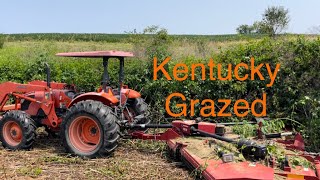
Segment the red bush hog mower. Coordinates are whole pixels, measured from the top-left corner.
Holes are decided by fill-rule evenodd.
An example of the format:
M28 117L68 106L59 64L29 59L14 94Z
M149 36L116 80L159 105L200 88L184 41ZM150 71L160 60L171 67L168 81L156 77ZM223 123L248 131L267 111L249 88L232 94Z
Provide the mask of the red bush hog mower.
M102 58L104 70L101 87L95 92L80 93L75 91L75 87L62 83L51 82L49 65L47 68L47 81L32 81L26 84L7 82L0 84L0 111L4 114L0 120L0 139L4 147L12 150L25 149L31 148L36 136L36 127L45 126L48 131L56 132L60 131L60 135L65 148L69 153L82 157L94 157L112 152L117 146L117 142L121 133L128 135L132 138L147 140L158 140L165 141L168 146L169 154L176 159L183 162L189 167L196 169L205 179L265 179L319 179L320 173L320 157L318 153L305 152L303 139L300 134L287 132L283 133L267 134L262 133L262 123L258 121L257 137L246 139L240 138L229 132L226 126L234 123L222 123L218 124L189 120L177 120L169 124L151 124L148 115L148 106L141 97L140 93L123 85L124 74L123 69L125 57L132 57L133 53L117 51L98 51L90 52L59 53L57 56ZM109 58L115 58L120 60L119 85L118 89L112 89L109 84L108 63ZM148 128L165 128L164 133L152 134L145 133ZM292 138L280 139L284 137L290 136Z
M201 177L208 180L234 180L257 179L261 180L284 179L297 180L295 179L319 180L320 174L320 153L314 153L306 152L303 137L298 133L292 132L288 132L265 134L262 131L262 121L249 122L253 124L258 124L257 132L257 136L244 139L230 131L230 126L235 125L239 125L239 123L219 123L219 124L204 122L199 122L192 120L177 120L169 124L161 124L157 125L153 124L136 124L129 127L137 130L132 133L132 138L147 140L159 140L166 141L168 149L169 155L176 160L181 161L188 167L192 169ZM154 134L147 134L141 130L146 128L168 128L164 133Z

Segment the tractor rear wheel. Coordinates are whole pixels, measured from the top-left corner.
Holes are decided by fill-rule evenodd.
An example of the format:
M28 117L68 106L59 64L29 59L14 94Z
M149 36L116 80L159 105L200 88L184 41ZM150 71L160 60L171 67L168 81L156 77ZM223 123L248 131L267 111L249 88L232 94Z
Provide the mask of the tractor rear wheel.
M12 111L8 111L3 117L0 121L0 140L5 148L7 148L11 150L30 149L35 140L36 136L36 127L35 122L31 119L29 115L22 111L14 110Z
M148 108L148 104L142 99L144 98L138 98L134 99L130 99L128 102L128 108L129 112L135 116L142 115L144 115L144 118L137 122L139 124L149 124L150 122L150 116L149 118L150 113Z
M68 111L61 125L61 137L66 151L78 156L83 157L93 158L99 156L111 153L118 145L119 133L119 127L117 123L117 117L114 113L111 108L98 101L88 100L84 101L81 101L72 106Z

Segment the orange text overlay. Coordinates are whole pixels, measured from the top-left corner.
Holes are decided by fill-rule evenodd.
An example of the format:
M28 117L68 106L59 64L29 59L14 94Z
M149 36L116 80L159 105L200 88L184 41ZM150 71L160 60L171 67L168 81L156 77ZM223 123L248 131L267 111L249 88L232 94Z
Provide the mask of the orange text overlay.
M197 69L201 70L201 80L205 80L208 79L213 81L218 80L225 81L233 79L232 73L236 79L240 81L251 80L259 80L263 81L268 80L267 87L271 87L273 84L280 68L280 64L276 64L276 65L273 71L269 63L263 64L255 65L255 61L253 57L250 59L250 63L248 64L242 62L232 67L232 64L228 64L227 67L222 68L222 64L218 63L219 64L215 64L212 58L209 60L208 64L199 63L193 64L189 68L185 63L180 63L176 64L173 68L172 75L173 73L173 79L165 68L165 65L168 64L171 58L167 57L162 63L158 65L158 61L156 57L155 57L153 62L154 66L153 70L153 80L158 80L158 73L162 73L167 80L172 80L183 81L191 77L191 80L195 80L196 76L196 71ZM243 74L245 75L240 76L239 69L245 69L251 71ZM267 72L267 76L264 76L261 71L264 67ZM227 71L227 75L223 78L223 71ZM214 76L214 71L216 70L217 77ZM205 72L209 70L209 73ZM255 79L256 76L259 79ZM209 77L206 75L209 74Z
M195 107L197 104L201 104L200 113L201 117L232 117L231 111L227 112L227 109L230 109L231 104L232 104L230 99L218 99L217 102L210 99L206 99L200 102L200 99L191 99L189 103L186 102L186 98L183 94L179 93L172 93L167 97L165 107L166 105L166 110L169 115L173 117L187 116L191 116L191 117L195 115ZM267 94L263 93L263 98L254 100L250 105L246 100L242 99L237 100L234 104L232 109L235 115L239 117L243 117L247 116L250 110L253 116L260 117L266 116L266 95ZM182 103L176 104L176 107L180 108L180 112L176 113L172 112L170 104L173 98L179 98L184 102ZM216 104L222 105L222 108L216 108ZM256 111L256 107L259 107L260 111L258 112ZM189 110L190 114L187 114L188 110ZM187 109L188 106L190 109Z
M170 62L171 58L167 57L159 64L157 59L155 56L153 64L153 80L158 80L158 74L161 73L168 80L184 81L188 79L195 80L197 70L201 73L200 79L204 80L208 79L213 81L217 80L224 81L232 80L233 77L239 81L251 80L251 81L255 80L266 81L266 87L271 87L274 83L278 72L280 68L280 63L273 66L268 63L263 63L256 65L253 57L250 58L250 62L246 63L242 62L236 65L228 64L223 67L221 63L216 64L211 58L207 64L199 63L190 65L190 67L183 63L177 63L173 68L170 74L165 66ZM231 101L230 99L220 99L215 103L212 99L206 99L201 101L197 99L195 100L190 100L190 105L187 104L185 95L179 93L171 93L166 100L166 110L169 115L173 117L188 116L187 111L190 112L189 116L194 116L195 112L195 105L201 103L200 115L204 117L227 117L231 116L231 112L226 112L225 109L230 109ZM254 100L251 105L244 99L240 99L234 102L233 111L236 116L241 117L247 116L250 111L253 116L260 117L267 115L266 104L266 95L264 92L262 98ZM170 109L172 100L177 98L181 98L179 102L183 101L186 103L176 104L176 106L182 110L178 113L175 113ZM223 107L217 111L215 109L215 105L223 103ZM190 111L187 110L187 107L190 107ZM255 111L259 108L259 112ZM260 73L262 72L268 72L266 73Z

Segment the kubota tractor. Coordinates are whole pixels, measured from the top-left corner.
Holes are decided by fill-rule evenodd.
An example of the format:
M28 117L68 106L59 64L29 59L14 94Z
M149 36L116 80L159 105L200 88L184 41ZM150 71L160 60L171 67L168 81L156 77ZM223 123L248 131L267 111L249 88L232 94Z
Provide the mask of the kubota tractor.
M147 105L141 97L140 93L123 85L124 73L124 58L133 56L131 52L113 51L95 51L93 52L82 52L58 53L57 56L95 58L102 58L104 70L102 78L101 87L95 92L80 93L76 91L74 86L70 86L64 83L51 82L49 65L47 68L47 81L32 81L26 84L22 84L11 82L5 82L0 85L0 110L3 114L0 123L0 139L4 147L12 150L25 149L31 148L36 136L36 128L44 125L48 132L56 132L60 131L60 135L65 148L70 153L83 157L93 157L111 152L116 148L119 137L120 126L129 122L131 124L149 124ZM116 89L112 89L109 84L108 61L111 58L119 59L120 63L119 78L119 87Z

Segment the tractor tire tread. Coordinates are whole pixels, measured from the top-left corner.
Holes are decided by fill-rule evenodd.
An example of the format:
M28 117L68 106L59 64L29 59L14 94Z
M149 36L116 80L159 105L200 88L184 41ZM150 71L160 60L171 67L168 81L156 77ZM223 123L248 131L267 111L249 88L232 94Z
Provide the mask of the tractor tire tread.
M118 119L116 115L110 107L105 105L99 101L89 100L85 100L77 103L70 108L66 113L65 118L62 122L61 127L61 133L60 137L62 138L63 146L65 147L66 151L73 154L81 157L85 157L92 158L102 156L110 153L117 147L118 143L119 135L118 133L120 128L117 123ZM68 137L66 134L67 127L71 120L75 118L78 114L87 114L96 118L99 122L103 131L103 141L101 146L98 151L94 152L91 154L84 154L75 152L72 148L67 139Z
M12 150L19 150L23 149L27 150L31 149L32 146L36 138L36 132L37 126L36 126L34 121L26 112L18 110L13 110L5 113L3 117L0 122L0 126L1 132L5 123L10 120L14 120L21 127L22 135L22 139L20 143L16 146L12 146L5 142L4 138L2 132L0 136L0 140L2 143L3 147Z

